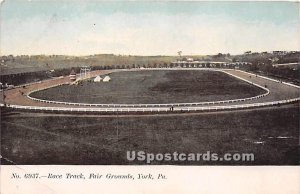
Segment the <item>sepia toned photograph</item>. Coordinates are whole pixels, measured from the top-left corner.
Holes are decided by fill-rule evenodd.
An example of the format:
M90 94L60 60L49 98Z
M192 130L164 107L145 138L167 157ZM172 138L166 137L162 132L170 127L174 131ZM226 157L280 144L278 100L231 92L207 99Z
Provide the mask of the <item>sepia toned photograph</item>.
M6 0L1 2L0 60L1 150L1 165L163 165L186 166L246 166L271 165L294 166L299 165L300 40L299 33L299 6L298 2L215 1L92 1Z

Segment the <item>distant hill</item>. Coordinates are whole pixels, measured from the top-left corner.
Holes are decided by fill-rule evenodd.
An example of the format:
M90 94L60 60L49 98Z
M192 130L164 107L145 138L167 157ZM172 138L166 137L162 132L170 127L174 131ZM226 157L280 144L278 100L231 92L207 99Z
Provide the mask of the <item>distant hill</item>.
M92 66L100 66L125 65L139 64L143 65L155 63L167 63L177 59L174 55L173 57L167 56L126 56L107 54L102 55L82 56L69 56L55 55L47 56L43 55L29 56L1 56L1 75L8 74L22 73L29 72L44 71L56 69L61 69L75 67L79 67L85 65Z
M78 67L85 65L93 67L98 67L124 65L126 66L135 64L140 66L157 64L170 63L179 59L179 56L138 56L124 55L102 54L96 54L98 55L82 56L47 55L41 55L29 56L25 55L19 56L2 56L0 59L1 75L23 73L30 72L45 71ZM196 60L210 61L231 62L232 60L230 56L224 55L213 55L209 56L197 55L187 56L185 57L190 57Z

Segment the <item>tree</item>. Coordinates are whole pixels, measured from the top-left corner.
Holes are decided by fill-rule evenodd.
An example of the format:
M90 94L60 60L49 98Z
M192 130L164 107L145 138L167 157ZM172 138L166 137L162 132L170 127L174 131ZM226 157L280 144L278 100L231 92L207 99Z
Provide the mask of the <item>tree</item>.
M182 54L182 51L179 51L177 52L180 58L181 58Z

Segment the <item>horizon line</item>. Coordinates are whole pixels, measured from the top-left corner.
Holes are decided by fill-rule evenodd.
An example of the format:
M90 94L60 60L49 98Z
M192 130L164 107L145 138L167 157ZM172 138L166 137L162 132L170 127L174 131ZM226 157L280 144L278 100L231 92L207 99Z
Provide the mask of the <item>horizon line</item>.
M16 56L74 56L79 57L77 56L84 57L88 56L105 55L126 56L139 56L143 57L162 56L168 57L171 56L179 56L177 55L158 54L152 55L148 55L130 54L125 54L107 53L103 53L85 54L54 54L56 53L50 54L41 54L43 53L37 54L15 54L9 53L11 54L1 54L0 57L7 56L11 56L9 55ZM207 56L218 55L219 53L223 54L238 55L242 55L246 53L244 52L259 53L265 53L263 52L271 53L275 51L290 52L300 52L300 50L280 50L276 49L278 50L260 51L256 51L248 50L241 53L234 53L220 52L212 54L182 54L181 57L188 56Z

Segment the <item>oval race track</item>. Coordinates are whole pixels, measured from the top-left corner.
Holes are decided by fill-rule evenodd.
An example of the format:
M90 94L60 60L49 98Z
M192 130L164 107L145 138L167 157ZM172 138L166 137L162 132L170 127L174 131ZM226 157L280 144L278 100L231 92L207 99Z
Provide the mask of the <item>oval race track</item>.
M123 71L136 71L159 70L203 70L220 71L240 79L261 88L265 90L265 93L261 95L243 99L235 99L223 101L186 103L160 104L89 104L49 101L33 98L29 96L32 92L68 83L70 81L68 76L49 80L45 80L37 83L27 84L25 88L21 86L9 90L1 91L1 106L5 106L13 109L30 110L58 113L60 112L77 113L87 113L108 114L120 113L124 114L129 113L145 113L149 114L166 113L172 113L206 111L212 111L233 110L251 108L256 108L268 106L276 106L281 104L294 103L299 101L299 86L279 81L238 70L230 69L222 69L190 68L155 68L157 69L149 68L148 69L112 70L101 70L91 72L90 77L94 77L97 75L102 75L114 72ZM3 98L3 91L5 96L5 104Z

